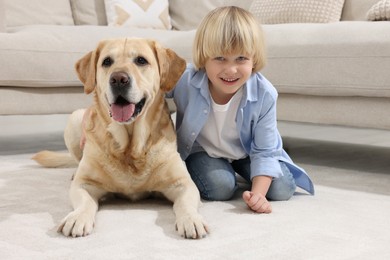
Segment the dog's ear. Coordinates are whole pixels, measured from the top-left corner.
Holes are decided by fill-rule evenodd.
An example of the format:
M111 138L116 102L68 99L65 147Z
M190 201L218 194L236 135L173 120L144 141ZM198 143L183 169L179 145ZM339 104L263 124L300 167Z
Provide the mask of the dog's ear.
M95 88L96 84L96 66L99 56L99 48L94 51L89 52L89 53L84 56L76 63L75 67L78 77L83 84L84 86L84 92L87 94L91 93Z
M177 82L180 78L186 67L186 61L182 58L178 56L175 52L170 49L165 48L161 47L158 43L154 43L158 61L159 66L160 78L160 88L164 91L168 91L172 90Z

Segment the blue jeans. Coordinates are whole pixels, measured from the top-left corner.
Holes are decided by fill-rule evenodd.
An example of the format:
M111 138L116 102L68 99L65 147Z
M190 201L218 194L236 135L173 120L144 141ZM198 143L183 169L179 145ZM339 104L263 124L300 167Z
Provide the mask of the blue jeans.
M189 172L192 178L200 192L201 197L206 200L222 201L231 199L238 187L236 179L236 173L243 177L247 182L251 184L250 173L250 160L249 156L243 159L237 160L230 163L228 160L221 158L212 158L205 152L198 152L190 155L185 161ZM290 199L294 194L296 187L295 181L290 171L284 162L280 162L283 175L279 178L274 178L266 195L267 199L277 201Z

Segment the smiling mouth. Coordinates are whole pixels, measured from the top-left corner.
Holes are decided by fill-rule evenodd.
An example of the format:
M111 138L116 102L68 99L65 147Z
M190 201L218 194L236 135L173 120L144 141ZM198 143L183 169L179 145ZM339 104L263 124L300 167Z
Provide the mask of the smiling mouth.
M239 80L239 78L230 79L228 78L221 78L222 81L230 83L235 82Z
M134 119L141 113L143 108L145 104L146 98L141 99L141 101L137 103L132 103L128 101L128 100L121 96L118 96L114 103L110 104L110 115L115 121L123 123L125 122L129 122L130 120Z

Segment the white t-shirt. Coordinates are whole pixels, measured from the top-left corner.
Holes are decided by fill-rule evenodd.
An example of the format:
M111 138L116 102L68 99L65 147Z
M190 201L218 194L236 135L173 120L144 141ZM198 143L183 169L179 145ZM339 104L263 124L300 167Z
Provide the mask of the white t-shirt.
M215 103L211 96L212 107L208 118L197 139L197 141L210 156L216 158L225 158L231 160L243 159L246 155L239 138L237 127L235 119L240 102L243 95L243 90L242 88L235 93L235 94L227 104L221 105Z

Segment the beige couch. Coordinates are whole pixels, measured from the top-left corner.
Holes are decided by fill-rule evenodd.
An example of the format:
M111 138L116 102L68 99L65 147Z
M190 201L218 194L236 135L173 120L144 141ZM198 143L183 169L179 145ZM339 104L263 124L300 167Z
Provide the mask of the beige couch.
M27 114L44 114L67 113L89 104L90 98L83 94L82 87L73 69L74 63L83 55L94 48L99 40L107 38L124 37L143 37L156 39L176 52L190 62L192 43L196 26L204 15L216 6L234 4L249 9L253 0L169 0L169 14L174 30L116 27L108 26L103 0L0 0L0 58L2 65L0 72L0 115ZM341 22L264 24L268 53L268 64L262 72L275 86L279 92L278 115L279 120L376 128L390 130L390 23L385 21L373 22L366 19L367 11L379 0L346 0L342 11Z

